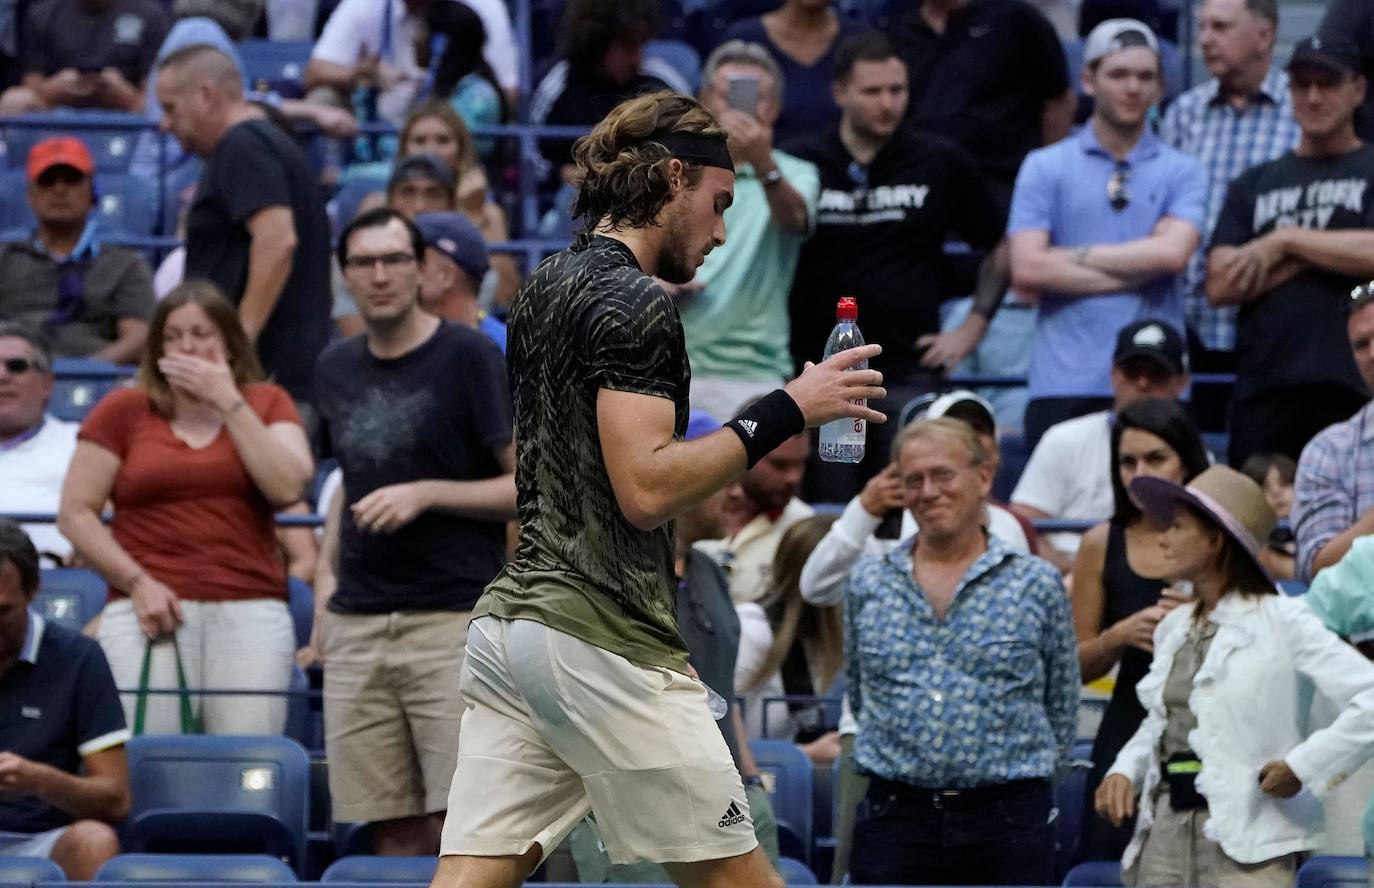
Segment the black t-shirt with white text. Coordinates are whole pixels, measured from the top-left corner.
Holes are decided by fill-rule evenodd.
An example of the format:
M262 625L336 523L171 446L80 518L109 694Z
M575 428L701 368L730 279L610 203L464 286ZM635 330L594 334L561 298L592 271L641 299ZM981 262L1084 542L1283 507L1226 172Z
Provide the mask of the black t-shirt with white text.
M265 371L297 400L311 402L314 365L330 334L332 302L330 279L330 228L318 179L301 148L274 124L264 120L249 120L228 130L207 159L189 211L186 235L186 279L203 278L213 281L236 306L241 302L248 279L251 239L246 223L261 210L280 205L291 209L297 242L288 279L256 345Z
M1237 397L1279 386L1334 383L1358 392L1365 391L1347 342L1345 306L1350 292L1361 280L1309 267L1284 284L1240 307L1237 332ZM1331 158L1303 158L1292 152L1246 171L1231 184L1211 241L1212 247L1241 245L1284 225L1322 231L1374 228L1374 147L1364 145L1354 151Z
M486 584L497 574L505 562L505 524L430 509L394 533L364 533L352 521L351 506L379 488L422 480L471 481L503 475L496 453L512 442L511 405L504 359L496 345L481 332L445 320L424 344L395 359L373 357L362 335L333 344L319 359L317 383L324 452L336 456L343 471L344 506L340 531L339 585L328 606L337 613L365 614L428 610L471 611Z
M821 184L815 232L802 248L791 296L793 358L799 365L820 359L839 296L856 296L865 341L882 344L885 352L871 364L894 382L918 370L918 355L913 343L923 334L939 332L939 305L944 293L944 242L951 233L978 249L992 246L1004 236L1006 213L970 155L951 141L927 134L901 131L878 152L866 169L855 161L836 133L790 145L787 151L818 166Z

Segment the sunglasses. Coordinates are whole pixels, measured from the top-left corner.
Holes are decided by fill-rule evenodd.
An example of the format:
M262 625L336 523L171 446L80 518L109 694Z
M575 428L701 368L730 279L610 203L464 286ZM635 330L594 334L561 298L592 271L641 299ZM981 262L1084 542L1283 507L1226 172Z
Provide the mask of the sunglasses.
M1108 181L1106 190L1108 202L1113 211L1120 212L1127 208L1130 203L1130 195L1128 189L1131 174L1129 166L1124 162L1117 162L1114 170Z
M39 364L27 358L9 358L0 361L0 365L9 375L21 375L32 369L37 369Z

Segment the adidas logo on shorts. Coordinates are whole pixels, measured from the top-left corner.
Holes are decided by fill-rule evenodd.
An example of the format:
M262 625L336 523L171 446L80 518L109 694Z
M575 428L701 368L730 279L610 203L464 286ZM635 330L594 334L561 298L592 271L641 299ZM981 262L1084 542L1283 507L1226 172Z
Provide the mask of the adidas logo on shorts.
M723 828L745 822L746 818L736 803L732 800L729 806L718 823L718 827Z

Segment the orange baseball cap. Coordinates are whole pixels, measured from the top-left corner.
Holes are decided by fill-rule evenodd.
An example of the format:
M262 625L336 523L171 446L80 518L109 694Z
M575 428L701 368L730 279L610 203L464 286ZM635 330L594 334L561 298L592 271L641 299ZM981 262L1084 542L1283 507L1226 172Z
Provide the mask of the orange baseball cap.
M49 169L56 166L65 166L72 167L88 177L93 174L95 166L89 150L81 140L73 137L52 137L39 142L32 147L27 159L26 169L28 181L34 181Z

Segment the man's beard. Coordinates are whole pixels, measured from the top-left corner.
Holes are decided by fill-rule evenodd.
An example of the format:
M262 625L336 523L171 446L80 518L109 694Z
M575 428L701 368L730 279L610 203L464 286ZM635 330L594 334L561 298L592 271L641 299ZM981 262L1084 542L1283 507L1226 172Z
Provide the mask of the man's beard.
M659 251L656 276L672 284L686 284L695 277L696 267L691 264L688 246L678 219L675 215L664 224L664 239Z

